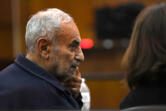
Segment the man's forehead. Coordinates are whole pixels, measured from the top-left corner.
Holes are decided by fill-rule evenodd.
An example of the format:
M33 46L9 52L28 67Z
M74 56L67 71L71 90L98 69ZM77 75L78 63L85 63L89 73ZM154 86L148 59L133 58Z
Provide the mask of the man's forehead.
M79 31L77 27L74 22L71 22L67 23L63 23L59 31L59 35L58 33L60 39L63 41L67 41L65 40L70 41L74 41L74 40L78 42L82 41L81 40Z
M65 45L70 44L80 44L81 40L80 35L72 35L74 36L68 35L64 35L66 36L59 36L58 42L61 44L65 44L63 45L67 44Z

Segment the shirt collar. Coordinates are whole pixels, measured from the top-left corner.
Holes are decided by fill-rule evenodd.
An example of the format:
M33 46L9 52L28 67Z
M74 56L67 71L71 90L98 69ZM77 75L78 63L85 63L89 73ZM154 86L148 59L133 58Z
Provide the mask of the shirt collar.
M20 53L16 59L15 58L15 63L19 66L25 70L29 72L29 74L35 75L37 77L46 81L55 87L63 91L68 90L63 86L62 86L60 82L45 70L41 67L33 62L26 58L25 55L21 54Z

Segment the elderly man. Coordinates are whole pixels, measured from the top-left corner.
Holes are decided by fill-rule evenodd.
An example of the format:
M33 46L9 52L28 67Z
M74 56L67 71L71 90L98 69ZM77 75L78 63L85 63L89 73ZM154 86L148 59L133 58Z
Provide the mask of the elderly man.
M81 40L79 31L76 25L71 17L66 13L58 9L54 8L52 9L48 9L45 11L41 11L31 17L27 24L26 31L26 36L25 36L27 52L26 57L22 54L18 55L14 63L9 66L0 72L0 109L80 109L82 105L80 93L81 75L78 68L80 62L84 60L84 56L80 47Z

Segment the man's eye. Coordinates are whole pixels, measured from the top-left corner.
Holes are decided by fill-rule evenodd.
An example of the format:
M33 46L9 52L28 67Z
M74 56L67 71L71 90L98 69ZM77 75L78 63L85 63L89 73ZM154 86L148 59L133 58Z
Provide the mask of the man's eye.
M73 41L72 44L71 43L69 47L73 50L77 49L79 46L80 45L78 41Z
M77 48L77 46L73 44L74 45L69 46L73 49Z

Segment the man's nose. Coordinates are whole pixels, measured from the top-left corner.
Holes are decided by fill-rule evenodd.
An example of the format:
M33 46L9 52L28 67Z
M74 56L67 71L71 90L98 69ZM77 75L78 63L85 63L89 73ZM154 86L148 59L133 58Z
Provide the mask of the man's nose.
M79 50L77 54L76 55L76 59L81 62L85 61L84 60L84 55L81 48L79 48Z

